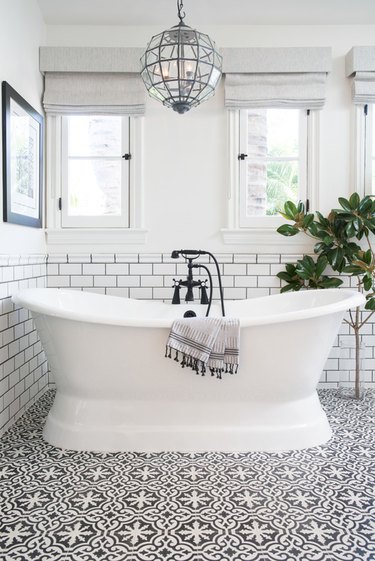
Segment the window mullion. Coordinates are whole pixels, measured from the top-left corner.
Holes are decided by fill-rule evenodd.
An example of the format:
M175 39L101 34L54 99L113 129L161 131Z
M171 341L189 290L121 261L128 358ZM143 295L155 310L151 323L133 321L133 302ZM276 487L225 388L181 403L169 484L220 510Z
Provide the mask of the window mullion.
M130 226L129 221L130 195L130 179L129 175L130 171L130 160L123 157L126 153L130 154L130 129L129 117L123 116L121 124L122 135L121 142L122 149L121 184L121 210L124 221L124 225L128 227Z
M61 195L62 203L61 208L59 211L60 213L61 227L66 227L69 221L68 212L68 199L69 195L68 178L68 145L69 123L67 117L63 116L61 119L61 187Z
M237 158L239 169L239 181L240 185L239 208L239 220L240 226L244 224L247 219L247 211L246 213L247 205L247 179L248 163L246 159L243 160L238 156L242 153L247 155L248 149L248 110L239 110L239 155L238 153Z
M121 160L123 156L75 156L69 155L68 158L70 160Z

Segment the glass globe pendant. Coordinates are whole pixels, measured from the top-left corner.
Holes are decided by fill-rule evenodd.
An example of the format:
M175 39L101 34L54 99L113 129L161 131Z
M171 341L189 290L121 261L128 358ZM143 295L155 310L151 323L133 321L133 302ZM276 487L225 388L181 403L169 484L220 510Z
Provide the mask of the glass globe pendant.
M166 106L181 114L198 105L213 95L221 77L222 57L217 51L214 43L208 35L199 32L186 25L183 20L185 16L182 0L177 0L178 15L180 22L172 28L152 37L141 59L141 75L150 96L161 102Z

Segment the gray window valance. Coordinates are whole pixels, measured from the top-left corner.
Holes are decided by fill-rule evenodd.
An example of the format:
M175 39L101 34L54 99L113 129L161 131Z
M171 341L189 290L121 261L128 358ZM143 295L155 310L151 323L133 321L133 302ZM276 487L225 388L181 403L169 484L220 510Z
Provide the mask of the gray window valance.
M375 47L369 46L365 47L353 47L346 56L346 76L353 78L352 87L352 99L355 104L375 103Z
M113 48L42 47L40 51L40 70L45 73L45 86L43 104L46 112L50 114L85 114L89 113L104 114L143 115L145 106L145 89L139 73L139 59L142 49Z
M223 71L225 75L225 104L227 108L235 109L257 107L299 107L309 109L319 109L323 107L325 102L325 92L327 75L331 67L331 49L323 47L317 48L273 48L223 49Z

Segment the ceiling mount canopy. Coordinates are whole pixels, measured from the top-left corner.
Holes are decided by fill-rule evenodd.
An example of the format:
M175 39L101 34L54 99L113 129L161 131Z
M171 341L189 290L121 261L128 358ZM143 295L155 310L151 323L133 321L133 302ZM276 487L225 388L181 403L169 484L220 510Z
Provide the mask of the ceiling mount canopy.
M205 34L193 29L184 23L185 14L182 0L177 0L177 9L180 22L175 26L152 37L141 59L141 75L150 96L156 99L180 114L184 113L206 100L213 95L221 77L222 58L216 49L215 43Z

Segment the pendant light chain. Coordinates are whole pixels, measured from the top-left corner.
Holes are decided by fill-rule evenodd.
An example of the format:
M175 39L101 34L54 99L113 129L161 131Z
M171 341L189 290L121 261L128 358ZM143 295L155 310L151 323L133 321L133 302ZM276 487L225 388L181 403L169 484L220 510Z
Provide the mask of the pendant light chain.
M183 22L184 17L185 19L186 14L183 10L183 0L177 0L177 3L178 17L180 20L181 25Z

